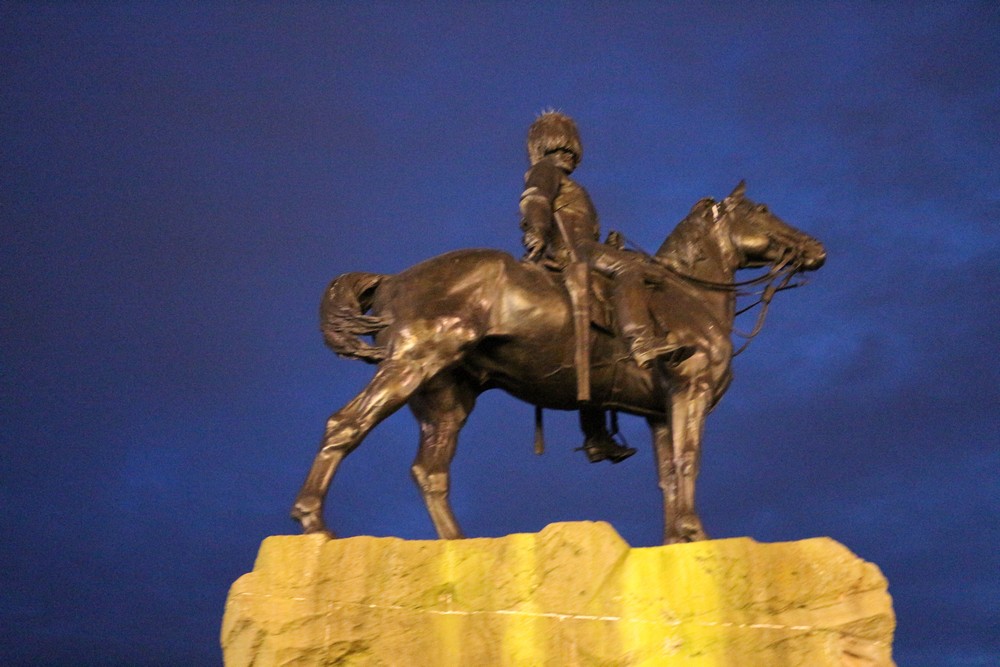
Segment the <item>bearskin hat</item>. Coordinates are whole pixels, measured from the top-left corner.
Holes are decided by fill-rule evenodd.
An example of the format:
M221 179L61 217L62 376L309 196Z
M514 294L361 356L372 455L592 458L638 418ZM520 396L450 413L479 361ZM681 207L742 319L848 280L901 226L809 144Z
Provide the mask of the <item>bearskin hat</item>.
M574 155L574 167L579 164L582 158L582 146L576 124L570 117L562 113L550 110L542 113L530 126L527 137L527 146L529 159L533 165L548 153L562 149L569 151Z

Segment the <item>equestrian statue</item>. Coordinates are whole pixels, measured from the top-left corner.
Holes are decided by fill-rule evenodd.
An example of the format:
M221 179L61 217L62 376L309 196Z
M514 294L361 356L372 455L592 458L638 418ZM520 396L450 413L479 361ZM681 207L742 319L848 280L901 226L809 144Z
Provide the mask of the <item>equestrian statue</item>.
M601 244L596 212L585 190L569 177L580 163L582 148L575 122L559 112L545 112L534 122L528 134L529 167L520 204L526 254L520 262L501 250L463 249L435 257L394 275L354 272L335 277L326 291L319 310L324 341L340 356L376 364L375 376L357 396L328 419L323 440L291 512L306 533L328 532L323 516L324 500L337 467L377 424L406 404L420 423L419 449L411 470L439 537L448 540L464 537L449 502L449 470L461 430L481 393L496 387L541 409L579 410L588 460L619 462L635 451L616 443L606 425L606 411L643 416L650 426L664 508L664 544L708 539L694 505L704 420L730 385L738 294L759 285L761 310L754 336L775 293L791 286L794 275L820 268L826 259L823 245L747 198L742 181L724 200L699 200L653 255L625 249L617 233ZM769 266L765 274L738 283L737 270Z

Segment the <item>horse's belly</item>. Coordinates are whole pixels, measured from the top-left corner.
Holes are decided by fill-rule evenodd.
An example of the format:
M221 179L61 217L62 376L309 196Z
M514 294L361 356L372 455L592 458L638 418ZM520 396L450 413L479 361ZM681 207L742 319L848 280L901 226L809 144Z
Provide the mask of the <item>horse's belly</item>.
M535 341L535 345L525 345L508 341L492 341L485 344L464 362L474 376L483 378L487 388L499 388L521 400L550 409L571 410L579 409L580 405L577 399L577 377L573 364L572 349L564 339L560 341ZM621 350L614 350L615 354L605 354L608 341L595 341L595 357L591 369L591 393L593 402L620 409L625 412L648 415L664 413L665 398L655 385L649 372L640 369L621 357Z
M487 340L462 363L475 377L482 378L487 388L499 388L522 400L554 409L576 409L576 377L571 360L567 365L562 358L565 354L564 345L558 345L553 342L536 341L534 345L525 345L523 341L501 340Z

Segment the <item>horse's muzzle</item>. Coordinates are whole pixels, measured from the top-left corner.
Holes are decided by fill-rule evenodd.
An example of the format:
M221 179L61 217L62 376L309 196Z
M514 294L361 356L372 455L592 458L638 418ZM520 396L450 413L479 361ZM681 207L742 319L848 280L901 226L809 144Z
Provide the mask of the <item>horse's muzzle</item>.
M802 270L806 270L810 271L819 269L823 266L826 260L826 252L824 247L818 241L805 247L801 255L800 265Z

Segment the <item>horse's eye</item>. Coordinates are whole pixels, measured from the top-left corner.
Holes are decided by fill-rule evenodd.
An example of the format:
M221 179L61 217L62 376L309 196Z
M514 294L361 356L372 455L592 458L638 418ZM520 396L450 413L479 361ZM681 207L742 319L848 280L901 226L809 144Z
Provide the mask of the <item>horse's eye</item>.
M764 214L768 213L768 209L766 205L760 205L759 207L759 211Z

